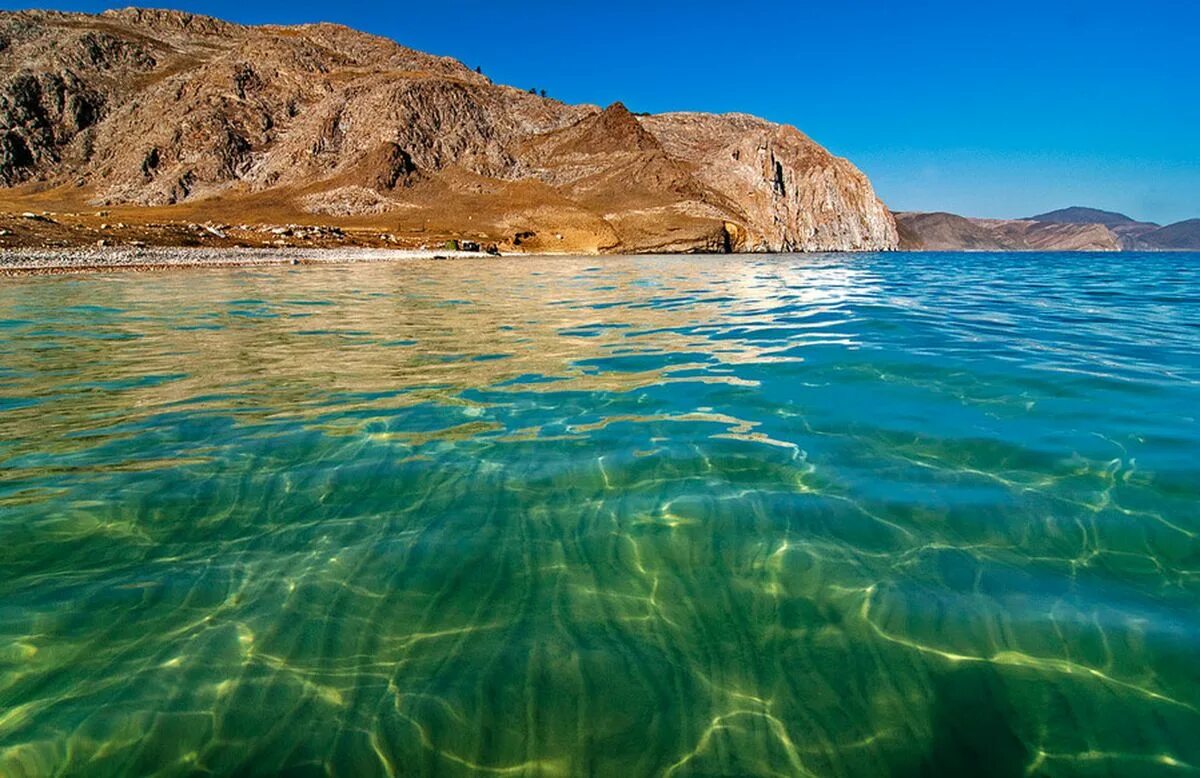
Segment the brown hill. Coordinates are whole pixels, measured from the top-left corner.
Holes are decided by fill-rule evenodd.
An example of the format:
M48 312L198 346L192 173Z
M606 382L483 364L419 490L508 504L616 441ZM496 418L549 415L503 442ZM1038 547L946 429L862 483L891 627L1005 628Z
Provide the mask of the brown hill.
M901 248L905 250L953 251L1200 251L1200 218L1161 227L1153 223L1136 221L1122 214L1073 206L1028 219L1004 220L969 218L946 213L895 212Z
M1100 224L1085 224L1053 223L1025 220L976 220L1000 237L1013 251L1118 251L1122 248L1119 237L1112 229Z
M1100 224L1110 227L1125 225L1143 224L1122 213L1080 206L1073 206L1039 214L1022 220L1056 223L1079 224Z
M1102 225L1115 234L1122 250L1145 250L1154 248L1143 241L1144 236L1159 229L1160 225L1149 222L1140 222L1120 213L1084 207L1074 206L1030 217L1027 221L1067 224L1083 224Z
M1146 248L1161 250L1175 250L1200 251L1200 219L1191 219L1172 224L1142 235L1140 239Z
M1003 251L1008 247L994 234L975 220L944 212L919 213L915 212L898 212L894 214L898 227L901 249L919 251Z
M394 233L416 243L459 237L526 249L575 251L892 249L898 241L894 222L862 174L794 129L739 115L673 114L638 118L622 107L571 106L494 83L460 64L333 24L248 27L179 12L130 9L93 15L32 11L0 14L0 186L0 211L110 209L124 220L324 223Z
M897 212L895 216L903 249L931 251L1117 251L1123 249L1119 236L1102 224L1044 222L1027 220L1001 220L968 218L946 213Z

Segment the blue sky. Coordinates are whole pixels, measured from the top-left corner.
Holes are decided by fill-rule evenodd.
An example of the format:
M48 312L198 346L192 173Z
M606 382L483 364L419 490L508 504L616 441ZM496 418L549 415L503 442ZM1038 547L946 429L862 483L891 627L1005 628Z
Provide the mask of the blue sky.
M1092 205L1163 223L1200 216L1200 1L990 2L891 2L871 1L679 3L629 2L405 2L383 5L357 2L178 0L173 7L249 23L339 22L479 66L497 82L540 88L565 101L604 104L620 99L634 111L742 111L795 125L836 153L848 157L868 173L885 202L897 210L948 210L975 216L1017 217L1068 205ZM94 11L129 3L66 2L53 8Z

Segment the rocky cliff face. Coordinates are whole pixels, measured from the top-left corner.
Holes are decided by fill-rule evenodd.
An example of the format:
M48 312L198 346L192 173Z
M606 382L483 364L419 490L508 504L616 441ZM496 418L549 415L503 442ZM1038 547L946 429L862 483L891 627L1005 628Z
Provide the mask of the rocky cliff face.
M712 115L693 113L676 113L650 117L643 121L673 157L695 161L697 179L731 208L745 229L741 245L748 250L818 251L832 245L856 249L892 248L898 241L892 216L878 200L865 176L846 160L835 157L794 128L773 124L748 115Z
M94 16L45 12L0 13L0 184L22 193L60 192L62 198L98 206L169 206L181 212L236 202L248 219L259 209L327 218L371 219L388 229L455 233L542 249L601 251L682 250L843 250L896 248L895 224L861 172L796 131L751 117L684 114L638 117L621 107L571 106L496 84L458 63L334 25L246 27L178 12L129 9Z

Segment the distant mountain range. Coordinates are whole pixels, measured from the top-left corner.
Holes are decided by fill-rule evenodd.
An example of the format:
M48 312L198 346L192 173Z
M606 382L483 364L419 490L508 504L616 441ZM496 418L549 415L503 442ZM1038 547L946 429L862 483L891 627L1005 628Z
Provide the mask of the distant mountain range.
M1022 219L1006 220L971 218L943 212L894 212L903 250L958 251L1162 251L1200 250L1200 219L1192 219L1165 226L1149 222L1140 222L1120 213L1084 207L1074 206Z

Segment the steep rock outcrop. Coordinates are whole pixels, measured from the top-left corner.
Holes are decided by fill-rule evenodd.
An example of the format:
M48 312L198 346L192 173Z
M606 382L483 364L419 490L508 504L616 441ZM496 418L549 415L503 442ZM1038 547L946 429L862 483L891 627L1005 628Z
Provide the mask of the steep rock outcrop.
M794 128L773 124L752 116L675 113L643 118L643 123L673 157L691 161L699 181L713 191L746 228L745 247L749 250L818 251L830 246L851 250L881 250L897 247L898 237L892 216L875 194L867 178L849 162L834 156Z

